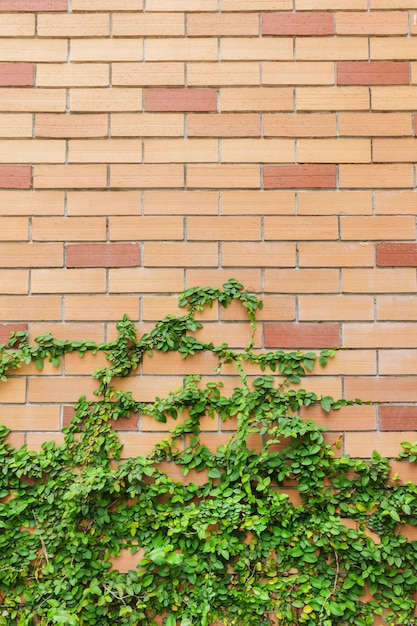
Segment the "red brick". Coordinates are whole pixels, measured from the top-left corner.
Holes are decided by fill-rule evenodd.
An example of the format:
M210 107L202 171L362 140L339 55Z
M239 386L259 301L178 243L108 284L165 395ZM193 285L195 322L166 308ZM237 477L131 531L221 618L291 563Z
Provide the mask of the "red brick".
M377 266L407 267L412 267L417 266L417 244L413 243L384 243L376 244L376 262Z
M145 111L172 112L191 111L208 112L217 110L217 93L215 89L174 89L154 88L145 90Z
M273 13L263 14L262 19L262 35L283 35L292 36L299 35L303 36L314 35L334 35L334 30L333 15L329 12L307 12L303 13Z
M122 417L116 420L117 421L111 420L111 422L115 430L120 430L124 431L131 430L138 430L138 419L137 415L133 415L129 417ZM68 426L75 415L75 410L73 406L64 405L63 408L62 427Z
M264 178L264 189L282 188L332 188L336 187L336 165L330 164L299 164L301 165L264 166L263 170Z
M0 4L0 11L21 12L34 12L43 11L54 12L67 11L68 7L68 0L2 0Z
M395 405L391 405L387 406L380 406L379 410L380 424L380 430L387 431L394 431L417 430L417 406Z
M10 87L11 86L33 86L34 82L34 65L29 63L21 63L17 64L13 63L0 64L0 86Z
M408 85L410 81L409 62L387 62L347 61L342 61L337 63L337 85Z
M68 244L66 252L66 268L89 267L132 267L140 265L140 248L138 243L105 243L101 244Z
M275 324L265 324L265 348L331 348L340 344L340 328L339 324L333 323L328 324L312 323L293 324L281 323Z
M0 165L0 188L5 189L30 189L31 185L31 180L32 170L31 166Z
M11 332L26 331L27 329L27 324L0 324L0 344L7 344L9 340L9 335Z

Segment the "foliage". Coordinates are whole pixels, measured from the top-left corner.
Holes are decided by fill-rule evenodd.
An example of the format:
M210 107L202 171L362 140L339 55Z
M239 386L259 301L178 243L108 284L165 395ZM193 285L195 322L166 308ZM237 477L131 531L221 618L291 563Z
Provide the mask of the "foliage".
M7 443L8 429L0 428L0 625L20 626L64 624L68 626L101 625L257 626L264 624L322 626L344 625L369 626L381 617L386 624L417 624L415 616L417 584L417 544L402 534L404 526L417 526L417 485L390 478L390 462L375 452L369 462L344 456L325 440L323 427L300 417L299 408L320 404L326 412L354 402L319 396L298 387L300 380L313 369L317 359L323 366L336 352L328 349L320 354L282 351L259 353L252 348L257 312L262 303L232 278L221 289L195 288L182 292L179 303L188 310L182 317L167 316L150 332L137 339L135 326L125 317L118 325L119 336L108 343L58 341L47 333L30 344L25 333L15 333L0 352L1 379L24 363L35 362L40 369L47 358L57 366L62 355L71 351L104 351L110 364L94 374L99 384L94 402L81 397L62 445L46 442L39 454L24 447L15 449ZM205 350L217 356L219 372L223 363L236 363L241 384L227 397L218 381L202 385L200 376L187 376L183 386L165 397L148 404L114 388L115 379L130 375L152 351L177 351L186 359ZM227 305L233 300L239 300L247 312L253 334L242 351L200 341L195 333L202 325L195 316L204 306ZM113 421L140 412L163 422L172 417L179 422L148 456L120 461L121 448ZM229 441L214 451L205 446L200 433L200 419L209 415L223 422L223 428L231 431ZM111 564L117 555L127 550L138 555L138 567L122 574ZM167 466L181 468L185 480L177 482L161 469ZM251 380L244 371L247 364L259 366L263 374ZM416 459L416 444L404 444L404 456ZM292 488L300 503L288 497Z

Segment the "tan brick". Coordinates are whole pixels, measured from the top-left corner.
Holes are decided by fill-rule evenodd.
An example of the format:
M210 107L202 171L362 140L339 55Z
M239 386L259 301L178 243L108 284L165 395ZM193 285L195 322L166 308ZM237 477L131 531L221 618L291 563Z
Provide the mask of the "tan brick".
M274 239L281 240L292 240L296 241L305 240L338 240L338 222L336 216L321 216L317 217L303 216L284 216L276 217L268 216L264 218L265 239L270 240Z
M77 216L100 215L106 216L111 215L136 215L140 214L141 200L141 193L133 191L95 191L89 192L77 191L67 193L67 214L70 216Z
M0 114L0 137L18 138L19 137L32 137L32 114L6 113L4 114Z
M377 139L373 140L373 162L415 162L417 159L417 151L415 145L415 141L413 138L407 139Z
M402 188L413 187L413 175L412 166L399 164L385 165L374 164L368 165L353 165L343 164L339 166L339 183L341 188L375 188L379 187Z
M417 320L417 308L414 296L382 296L377 298L377 319L380 321L413 321Z
M98 188L107 186L107 169L105 165L38 165L34 167L33 185L35 189L73 188L77 189L88 188Z
M163 11L190 12L218 11L217 0L148 0L147 3L146 10L159 12Z
M371 192L328 191L315 191L311 192L307 191L298 192L298 215L321 215L346 214L371 215L373 211L372 206L372 196Z
M159 217L145 216L128 217L116 216L117 217L109 216L109 232L111 241L139 240L143 241L152 240L182 240L184 236L183 218L180 216L165 216L163 222L163 228Z
M234 267L238 266L247 267L295 267L295 245L286 243L277 243L273 242L263 243L252 242L246 243L241 243L227 242L222 244L222 263L223 267Z
M144 243L144 267L217 267L218 263L218 244L211 241L211 243Z
M33 321L44 321L45 319L54 320L61 320L61 297L57 296L32 296L29 298L25 295L14 295L10 296L0 296L1 317L2 321L26 321L29 319ZM14 402L11 398L9 401Z
M12 378L8 380L7 391L7 403L14 404L21 404L25 403L26 387L26 380L23 378Z
M417 83L417 63L415 62L413 62L410 64L411 68L411 84L414 85ZM415 27L417 30L417 23Z
M1 209L2 215L26 215L30 216L37 215L64 215L64 194L61 192L38 192L35 194L32 192L27 192L3 191L1 195L1 200L2 204Z
M28 293L29 279L29 272L26 270L0 270L0 294L23 295Z
M2 424L13 430L36 431L56 431L60 430L60 406L27 406L23 407L18 405L2 405Z
M171 351L167 353L163 353L155 351L152 356L144 355L143 366L143 374L148 375L165 375L172 376L173 372L178 376L183 375L190 374L213 375L217 364L217 360L216 356L208 352L197 353L190 358L182 359L180 353Z
M403 240L415 240L416 234L415 218L411 216L398 216L394 217L374 216L355 217L350 216L341 218L341 235L342 239L351 240L390 240L394 239Z
M120 438L123 448L121 455L124 459L141 456L145 457L151 453L157 443L160 443L161 437L161 433L121 433ZM140 555L140 553L130 554L129 558L125 555L123 555L123 561L114 556L113 560L118 570L122 572L128 568L131 569L132 565L138 563Z
M330 62L305 62L301 61L289 62L284 62L270 61L262 64L262 84L267 85L333 85L335 81L334 72L334 64Z
M24 13L26 14L6 13L2 13L0 16L0 37L32 37L35 33L35 18L34 14Z
M299 266L302 267L366 267L373 267L374 263L374 250L373 245L367 242L355 243L339 243L300 243L299 248Z
M114 137L182 137L184 134L184 116L180 113L115 113L111 115L111 135Z
M197 163L201 162L214 163L218 163L218 141L215 139L169 139L153 140L152 139L144 141L144 163Z
M344 136L412 136L412 120L411 115L404 113L350 113L342 112L338 114L338 123L339 135Z
M187 166L187 184L189 188L234 188L251 189L260 187L260 175L259 166L249 165L194 165L192 164Z
M217 41L211 38L187 39L183 39L166 37L159 39L154 39L148 38L146 41L146 60L151 61L213 61L218 59L218 50Z
M253 113L224 113L216 114L192 113L188 115L188 137L260 137L260 118L259 114Z
M184 62L147 62L145 63L116 63L112 65L112 84L115 86L119 85L146 86L183 86L185 82Z
M81 12L88 11L98 12L99 11L141 11L143 8L143 0L72 0L72 10Z
M224 139L221 143L221 161L228 163L284 163L294 161L295 151L294 141L289 139Z
M259 19L256 13L242 13L226 14L228 13L216 14L210 13L204 14L190 13L187 17L187 36L232 36L259 35Z
M60 138L85 137L93 138L94 137L106 137L108 134L108 120L107 115L103 114L44 114L40 113L35 116L35 134L37 137Z
M28 217L2 217L2 228L0 234L0 241L27 241L29 234L29 224Z
M302 407L299 414L306 419L308 418L314 420L318 424L326 427L331 431L339 431L342 427L344 431L365 431L376 430L376 406L354 406L342 407L338 410L331 413L326 413L318 406ZM350 353L338 352L336 360L345 355ZM333 361L330 361L329 367L333 367ZM365 351L357 351L361 356Z
M63 39L50 39L10 38L2 38L0 41L0 57L3 62L9 61L16 62L65 62L67 59L67 42Z
M415 60L417 52L417 44L414 38L404 37L370 37L370 56L371 60Z
M178 298L174 296L158 295L154 296L144 296L142 306L142 318L146 321L156 321L162 319L166 314L176 316L183 315L185 311L178 306ZM211 316L214 317L215 313L211 310Z
M417 364L417 350L407 350L394 350L379 350L379 371L380 375L388 375L392 376L405 374L412 375L415 373ZM387 430L391 430L391 428L386 428ZM406 410L406 406L402 408ZM386 410L389 407L385 407Z
M195 336L198 340L209 343L214 342L216 346L226 342L230 347L241 348L249 343L251 336L251 327L247 322L241 323L233 321L225 323L206 323L202 329L197 330ZM261 327L258 327L255 333L255 337L254 346L260 348L262 341ZM218 430L217 426L212 426L212 430ZM211 421L207 426L214 425ZM205 430L210 430L206 426Z
M292 38L231 38L223 37L220 41L220 51L221 59L225 61L262 60L272 60L279 59L285 61L289 61L293 59L293 42Z
M81 37L104 37L110 35L109 15L97 13L95 14L50 14L47 13L38 15L37 24L37 37L72 37L76 38Z
M216 241L259 241L261 238L261 221L259 217L189 217L187 220L187 240Z
M342 269L342 292L347 293L389 293L414 292L417 286L416 279L416 274L414 268L405 268L397 269L386 268L382 269Z
M32 237L34 241L104 241L106 238L106 223L104 217L34 217L32 223Z
M143 57L142 39L121 39L77 39L71 40L70 57L71 61L107 61L111 62L120 61L141 61Z
M12 87L14 88L0 88L0 111L23 112L65 112L66 108L66 93L64 89L36 89Z
M65 313L64 317L66 321L88 321L92 320L103 321L117 321L122 319L125 313L134 321L139 319L139 299L135 296L100 296L90 295L82 296L70 295L65 297ZM65 401L63 397L60 401Z
M316 10L363 10L367 10L367 0L295 0L295 8L297 11Z
M367 323L348 323L343 325L343 346L346 348L408 348L417 348L417 329L415 323L406 323L394 322L388 323L380 322L375 324Z
M110 179L112 187L119 188L129 187L144 188L159 188L163 186L169 188L178 187L182 188L184 183L184 176L183 165L178 164L158 165L120 165L116 164L111 166Z
M370 140L352 139L300 139L298 143L297 152L297 158L298 162L305 163L371 163L371 144Z
M87 351L81 359L80 355L76 352L64 355L65 376L73 376L90 375L100 367L108 367L109 363L106 358L106 356L102 351L95 354ZM68 418L69 410L72 409L72 417L75 413L73 407L64 407L63 423Z
M334 19L331 13L321 12L312 12L308 13L286 13L264 14L262 20L262 35L287 35L291 36L298 35L314 35L321 36L334 34Z
M296 299L292 296L267 296L262 296L263 308L257 312L257 319L259 322L264 321L294 321L296 314ZM234 301L225 309L221 308L220 312L222 320L243 320L247 322L247 314L239 302ZM256 369L256 374L260 371ZM250 291L254 290L251 286ZM242 341L241 346L245 345ZM247 283L244 284L246 289Z
M368 110L370 105L369 89L365 87L298 87L296 91L296 96L297 110L302 111L329 111Z
M20 243L0 243L0 267L6 268L29 267L63 267L63 246L60 244L42 244Z
M239 191L235 192L231 191L225 191L221 193L221 215L254 215L258 214L263 215L293 215L295 210L295 193L291 191L287 192L275 191Z
M292 0L254 0L230 0L222 0L222 11L276 11L289 10L293 8L293 4Z
M210 285L214 287L222 287L225 282L230 278L230 270L220 269L186 269L186 275L185 288L192 287L196 285ZM248 291L260 293L261 289L261 273L260 269L242 269L239 273L240 279Z
M336 33L339 35L386 35L391 36L396 35L404 35L408 34L408 21L406 12L385 11L380 13L376 12L370 13L365 12L357 13L349 11L350 12L340 12L336 13Z
M156 14L152 13L114 13L112 20L113 27L112 31L114 37L139 36L160 36L171 37L176 35L183 36L185 32L184 16L178 13L160 13Z
M0 140L0 163L65 163L65 141L61 140L25 139L20 139L16 140L10 139Z
M112 293L156 293L161 292L165 293L181 291L184 287L183 270L175 268L171 269L162 268L164 269L154 268L150 269L144 268L117 268L109 270L109 292Z
M70 377L62 378L56 377L46 378L40 377L30 378L28 381L28 394L29 402L34 403L51 403L76 402L82 394L93 400L93 392L97 385L97 381L93 380L89 377L77 376L79 377Z
M416 4L415 0L371 0L370 5L370 9L400 9L417 8L417 4Z
M142 141L134 139L72 139L69 141L68 160L69 163L140 163L142 160Z
M106 274L104 269L34 269L31 273L31 292L40 294L57 293L63 294L68 293L104 293L106 290Z
M199 215L217 215L218 211L218 194L215 192L188 191L184 192L178 191L174 191L154 192L150 191L144 193L144 211L145 215Z
M345 384L347 397L358 397L371 399L376 402L393 402L397 401L410 402L416 401L417 397L417 389L412 383L414 377L404 377L399 379L393 377L373 378L363 377L361 378L348 379ZM401 433L390 433L395 442L401 435ZM404 431L402 441L406 440Z
M411 86L398 86L394 89L391 87L371 87L372 99L372 109L378 111L404 111L409 110L414 111L417 104L417 87Z
M334 357L328 360L327 364L323 367L316 363L313 374L331 376L364 375L375 375L377 372L377 354L375 350L342 350L336 352ZM375 419L376 411L376 407L371 407L358 406L354 407L349 407L354 415L355 412L361 413L360 408L364 409L364 414ZM335 415L336 419L341 420L336 415L340 415L337 409ZM309 411L300 409L300 413L307 413ZM351 427L346 429L353 430ZM345 411L341 411L342 415Z
M413 191L377 191L375 194L375 209L377 214L385 215L396 214L408 214L417 215L417 200Z
M270 114L264 114L264 136L301 137L331 137L336 136L336 114L325 114L327 113L313 114L294 113L288 114L284 113Z
M105 325L97 323L83 323L77 322L75 323L55 324L43 322L39 323L31 323L30 328L30 338L32 341L36 337L49 331L56 339L67 339L75 341L82 340L88 340L100 343L105 340Z
M292 88L278 87L265 87L257 88L253 87L229 88L220 89L220 108L222 112L233 111L292 111L294 107L294 96Z
M206 62L197 63L189 62L187 70L188 86L217 86L260 85L260 71L258 62L251 61L243 62L224 61L216 63L204 63Z
M63 444L64 440L64 434L59 432L55 432L29 433L26 436L26 443L28 450L32 450L36 452L40 452L44 443L53 441L57 446Z
M126 88L103 89L99 88L93 89L86 89L80 88L70 90L70 110L73 112L85 112L130 111L134 112L142 110L142 89Z
M366 37L350 37L348 47L344 38L326 37L319 37L315 38L307 37L297 37L295 45L297 61L305 61L364 60L368 60L368 41Z
M374 318L374 305L372 296L300 296L298 300L299 321L337 321L341 320L360 321L372 321Z
M92 63L75 64L69 63L55 64L53 63L44 63L37 66L36 82L38 87L104 87L109 85L109 68L108 64Z
M267 269L265 272L265 292L276 293L339 293L339 272L335 269L320 269L316 270L302 269L292 270L278 269Z
M391 433L365 432L358 433L350 432L345 434L345 449L347 454L354 458L370 458L374 449L383 456L390 457L396 457L401 450L401 442L405 440L412 440L415 436L413 432ZM366 385L366 378L363 383Z

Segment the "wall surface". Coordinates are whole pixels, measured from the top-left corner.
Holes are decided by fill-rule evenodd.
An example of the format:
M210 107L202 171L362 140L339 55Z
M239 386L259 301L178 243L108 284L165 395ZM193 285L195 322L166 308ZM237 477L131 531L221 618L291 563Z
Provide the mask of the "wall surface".
M341 439L344 452L367 457L375 447L385 455L395 455L404 439L414 439L417 428L416 171L415 111L417 107L417 0L0 0L0 341L6 341L10 331L27 327L32 338L49 329L57 337L104 340L115 336L115 322L127 313L143 331L167 313L177 313L177 292L194 285L220 285L233 276L265 300L256 341L257 349L345 347L322 374L307 380L306 387L338 397L373 399L375 406L346 408L328 419L317 410L316 417L330 427L329 440ZM48 365L40 375L34 367L26 368L0 389L1 422L13 429L12 441L37 449L44 440L61 438L60 429L71 416L71 405L82 393L90 397L96 384L88 375L103 363L100 357L69 355L58 369ZM156 354L128 384L138 398L147 399L176 387L187 370L213 376L212 362L164 360ZM250 335L239 308L221 312L222 324L216 324L217 310L207 312L205 336L241 347ZM159 437L155 424L132 418L121 434L126 455L146 453ZM223 439L215 422L207 427L206 441L214 446Z

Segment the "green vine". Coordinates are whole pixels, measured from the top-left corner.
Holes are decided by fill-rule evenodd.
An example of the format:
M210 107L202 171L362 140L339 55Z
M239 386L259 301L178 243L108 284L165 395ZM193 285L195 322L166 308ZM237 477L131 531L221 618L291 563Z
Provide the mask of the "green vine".
M138 338L134 324L125 316L117 325L118 337L109 343L58 341L48 333L30 343L26 332L13 333L8 344L0 347L0 378L4 381L22 365L34 362L40 370L47 359L57 366L67 352L104 352L109 364L93 374L98 381L95 401L80 398L63 444L45 443L39 453L7 444L8 429L0 426L0 626L68 625L258 626L262 624L322 626L344 625L367 626L374 624L417 625L416 611L417 575L417 541L409 541L404 529L417 526L417 485L391 477L389 461L375 453L369 461L340 456L324 438L325 428L300 417L300 408L318 404L327 412L361 401L323 397L298 386L318 361L324 366L337 350L323 350L320 354L278 351L263 353L253 350L257 311L263 304L232 278L222 288L191 288L180 294L180 305L187 311L182 317L166 316L148 333ZM178 352L184 359L205 351L216 356L218 373L224 363L235 363L241 382L230 395L224 395L220 381L203 385L199 376L187 376L182 387L150 403L134 398L131 392L116 391L115 380L133 373L153 351ZM252 333L246 347L239 351L199 340L194 334L202 325L195 315L206 306L226 306L236 299L245 308ZM113 421L133 414L151 415L157 421L182 418L148 456L120 460L122 448ZM206 416L219 417L232 436L214 452L201 441L200 420ZM125 573L118 572L116 556L127 551L137 555L137 567ZM417 458L417 444L405 443L398 459L414 463ZM178 482L162 469L178 467L186 478ZM259 365L259 377L247 377L246 364ZM297 495L293 504L287 493Z

